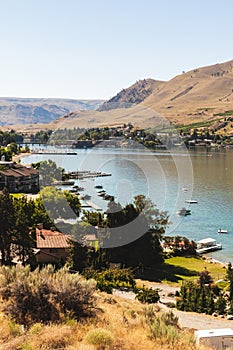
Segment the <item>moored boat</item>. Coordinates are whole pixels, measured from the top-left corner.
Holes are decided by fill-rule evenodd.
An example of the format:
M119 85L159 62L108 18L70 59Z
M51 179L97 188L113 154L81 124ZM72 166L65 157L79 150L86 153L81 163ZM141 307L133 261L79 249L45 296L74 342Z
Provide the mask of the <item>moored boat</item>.
M227 230L219 229L218 232L220 234L227 234L229 232Z
M185 200L185 202L190 204L194 204L198 203L197 200Z
M181 209L177 211L177 215L185 216L190 215L191 215L191 210L184 208Z
M215 239L211 238L206 238L197 242L197 248L196 250L197 254L202 254L215 251L217 250L221 250L222 249L222 245L221 243L217 243Z

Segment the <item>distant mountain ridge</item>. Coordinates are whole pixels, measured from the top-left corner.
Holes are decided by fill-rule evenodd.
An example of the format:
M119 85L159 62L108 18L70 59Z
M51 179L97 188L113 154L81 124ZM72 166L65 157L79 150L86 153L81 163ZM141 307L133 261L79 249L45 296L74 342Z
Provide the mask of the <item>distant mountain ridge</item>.
M103 103L103 100L79 100L71 99L49 98L27 98L5 97L0 97L0 126L8 125L23 124L29 124L42 123L47 124L60 117L64 115L73 111L82 110L92 110L97 109L99 105Z

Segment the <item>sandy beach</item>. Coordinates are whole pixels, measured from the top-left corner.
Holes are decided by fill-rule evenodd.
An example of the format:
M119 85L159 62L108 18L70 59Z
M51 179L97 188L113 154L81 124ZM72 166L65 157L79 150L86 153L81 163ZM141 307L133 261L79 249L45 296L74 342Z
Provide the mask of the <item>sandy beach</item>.
M27 153L21 153L13 156L12 159L14 162L19 163L21 158L31 155L31 153L29 152Z

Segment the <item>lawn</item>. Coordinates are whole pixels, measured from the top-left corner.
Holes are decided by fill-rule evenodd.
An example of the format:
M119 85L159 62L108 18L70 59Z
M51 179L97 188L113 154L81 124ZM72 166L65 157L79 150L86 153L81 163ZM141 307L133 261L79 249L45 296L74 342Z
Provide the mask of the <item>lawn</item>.
M217 263L213 263L207 262L201 258L189 257L173 257L165 260L165 265L170 265L176 267L184 268L191 272L194 271L197 273L202 271L206 268L210 273L214 280L215 281L219 280L224 278L226 271L226 269L222 267L222 265ZM185 279L196 278L196 276L191 276L191 273L189 276L180 274L177 275L182 278L180 279Z
M215 282L224 278L226 271L220 264L207 262L201 258L189 257L173 257L165 260L161 266L154 267L150 269L146 269L143 274L138 277L141 279L157 282L163 282L177 284L182 282L182 280L194 280L198 278L198 273L202 271L206 268L210 273Z

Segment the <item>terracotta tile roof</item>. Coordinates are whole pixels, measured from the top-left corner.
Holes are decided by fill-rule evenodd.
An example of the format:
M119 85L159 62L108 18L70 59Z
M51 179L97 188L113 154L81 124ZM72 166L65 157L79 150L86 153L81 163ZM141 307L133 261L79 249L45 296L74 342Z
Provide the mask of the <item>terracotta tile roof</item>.
M69 238L68 236L61 233L57 231L53 231L44 229L41 229L41 230L37 228L36 231L37 243L37 247L38 249L45 248L66 248L70 247L69 241L68 243Z

